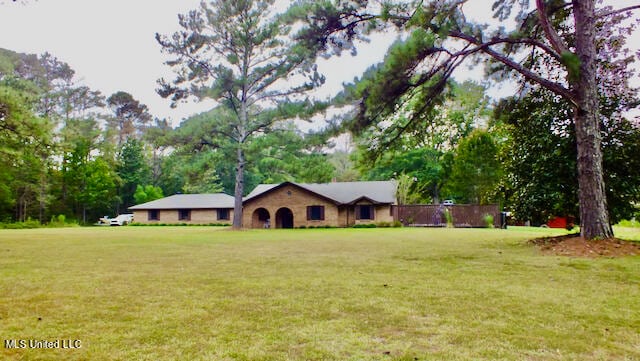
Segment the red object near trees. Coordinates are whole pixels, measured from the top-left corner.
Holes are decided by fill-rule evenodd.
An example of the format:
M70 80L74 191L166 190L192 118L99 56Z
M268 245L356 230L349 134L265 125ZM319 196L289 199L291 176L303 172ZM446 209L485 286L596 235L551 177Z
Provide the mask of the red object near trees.
M575 221L574 217L568 216L570 217L553 217L545 224L550 228L559 228L572 229L574 226L574 221Z
M552 217L547 223L548 227L551 228L566 228L567 222L567 218L565 217Z

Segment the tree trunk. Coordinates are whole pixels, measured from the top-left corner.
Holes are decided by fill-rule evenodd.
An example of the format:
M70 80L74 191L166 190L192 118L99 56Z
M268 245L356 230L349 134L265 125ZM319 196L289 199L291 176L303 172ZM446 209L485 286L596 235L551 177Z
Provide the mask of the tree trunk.
M235 191L234 195L235 199L234 204L233 229L238 230L242 228L243 207L244 179L244 170L245 164L244 151L241 143L238 144L237 157L237 162L235 184Z
M41 155L42 163L42 170L40 182L39 197L39 222L42 224L45 220L44 218L46 209L47 187L47 159L46 155Z
M596 77L595 16L595 0L573 0L576 41L576 54L580 60L580 71L576 79L571 81L572 89L575 93L577 102L574 117L576 132L578 159L577 157L579 193L578 191L580 214L581 235L586 239L609 238L613 236L612 228L609 222L602 163L603 159L601 145L601 136L599 126L599 110Z

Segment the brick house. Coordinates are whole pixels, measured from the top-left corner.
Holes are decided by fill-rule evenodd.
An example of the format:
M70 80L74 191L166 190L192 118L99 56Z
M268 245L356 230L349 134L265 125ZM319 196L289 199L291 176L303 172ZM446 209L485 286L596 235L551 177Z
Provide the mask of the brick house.
M128 208L134 212L134 222L139 223L161 223L174 224L178 223L197 224L226 223L230 223L233 217L234 197L223 193L215 194L178 194L138 205Z
M394 221L391 206L396 204L396 183L392 181L372 181L368 182L341 182L318 184L309 184L286 182L279 184L260 184L243 200L243 228L286 228L327 226L348 227L357 224L367 223L390 222Z

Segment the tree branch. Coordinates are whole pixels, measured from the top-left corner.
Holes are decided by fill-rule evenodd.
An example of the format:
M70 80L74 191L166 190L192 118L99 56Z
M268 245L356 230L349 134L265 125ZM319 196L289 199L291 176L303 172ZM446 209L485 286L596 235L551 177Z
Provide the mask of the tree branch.
M550 23L546 13L544 4L543 0L536 0L536 4L541 25L545 33L546 37L549 41L554 50L559 54L571 51L553 28Z
M568 89L561 84L546 79L528 69L512 59L492 49L491 48L492 43L481 43L476 39L470 35L455 31L450 33L451 36L468 42L477 46L475 48L468 51L469 54L480 51L490 56L496 60L506 65L519 73L529 80L539 84L557 94L562 96L573 104L577 104L574 94Z
M640 9L640 5L634 5L632 6L627 7L620 9L614 10L601 14L597 15L596 18L598 19L610 16L619 14L625 12Z

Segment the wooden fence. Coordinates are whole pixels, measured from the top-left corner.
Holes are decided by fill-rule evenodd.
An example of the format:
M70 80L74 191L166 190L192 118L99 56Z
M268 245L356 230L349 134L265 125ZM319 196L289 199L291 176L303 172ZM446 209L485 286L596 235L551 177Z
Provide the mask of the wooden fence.
M427 227L447 227L447 211L451 216L450 218L454 227L487 227L487 215L493 217L493 227L500 227L500 216L499 205L495 204L487 205L460 204L447 206L439 205L400 205L392 207L392 212L395 220L402 222L404 226Z

